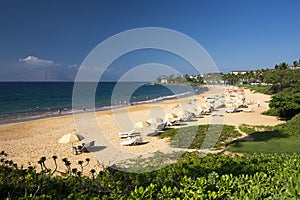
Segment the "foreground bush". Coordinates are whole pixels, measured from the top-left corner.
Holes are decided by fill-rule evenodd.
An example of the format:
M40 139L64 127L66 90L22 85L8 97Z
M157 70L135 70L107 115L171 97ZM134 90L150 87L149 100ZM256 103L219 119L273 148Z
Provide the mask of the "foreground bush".
M76 170L66 176L52 176L50 170L38 172L32 168L23 169L16 166L12 161L8 161L2 152L0 171L0 197L10 199L170 199L179 197L181 199L264 199L295 199L300 198L300 181L299 172L300 168L299 155L288 155L264 154L246 155L242 157L237 156L233 157L218 155L211 155L201 158L198 155L188 154L181 160L157 171L139 174L125 173L127 172L106 170L101 172L96 176L93 170L90 177L84 177Z

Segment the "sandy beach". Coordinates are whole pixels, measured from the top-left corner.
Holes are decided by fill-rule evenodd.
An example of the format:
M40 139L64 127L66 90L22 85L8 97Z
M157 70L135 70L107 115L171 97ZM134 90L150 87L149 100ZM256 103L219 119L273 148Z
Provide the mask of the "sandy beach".
M201 105L201 100L215 93L211 90L206 93L198 95L194 97L187 97L179 100L177 99L163 101L150 104L145 104L126 107L113 110L102 111L94 113L79 114L75 116L71 115L41 119L37 120L10 124L5 124L0 126L0 149L9 154L8 158L16 162L19 166L22 165L26 166L30 165L38 167L37 161L43 156L47 157L46 165L51 168L54 168L54 164L51 158L54 155L58 156L58 171L66 171L62 161L63 158L68 158L72 164L71 168L80 167L77 163L80 160L91 159L90 163L84 169L87 174L90 169L102 170L103 162L96 160L91 153L83 153L75 156L70 149L71 144L61 144L57 141L64 135L70 133L83 133L86 127L91 127L88 124L95 120L102 135L110 142L112 147L124 152L136 153L151 152L155 152L168 145L168 140L149 136L143 133L143 140L147 142L143 145L133 146L121 146L120 142L125 140L118 137L118 132L131 130L133 123L147 120L151 117L162 117L165 113L176 112L193 101ZM260 114L268 109L268 103L270 96L245 90L245 98L253 100L253 112L245 113L247 112L226 113L222 120L225 124L237 126L244 123L254 125L275 125L283 122L276 119L277 118ZM200 124L210 124L216 116L207 115L202 118L197 118L191 122L187 122L185 126ZM109 148L96 143L98 152L105 152ZM77 120L88 120L82 124ZM73 145L79 145L83 142L78 142ZM95 135L85 135L91 138ZM258 102L261 102L258 108Z

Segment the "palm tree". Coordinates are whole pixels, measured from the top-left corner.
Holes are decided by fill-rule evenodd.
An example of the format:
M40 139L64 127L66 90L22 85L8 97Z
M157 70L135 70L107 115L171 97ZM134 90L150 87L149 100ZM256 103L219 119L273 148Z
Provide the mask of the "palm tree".
M281 63L280 62L279 69L286 69L290 66L285 62Z
M299 64L300 60L298 61L294 61L293 64L293 68L295 68L299 67Z

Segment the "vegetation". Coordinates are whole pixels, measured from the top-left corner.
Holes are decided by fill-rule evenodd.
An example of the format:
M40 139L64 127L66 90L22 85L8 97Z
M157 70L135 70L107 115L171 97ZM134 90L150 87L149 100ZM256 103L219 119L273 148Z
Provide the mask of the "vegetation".
M278 112L279 117L284 117L282 118L290 119L297 114L300 113L300 93L291 94L285 93L281 93L272 97L272 98L269 105L271 109L276 110L277 114Z
M265 126L260 126L242 125L238 128L242 131L248 134L253 141L237 141L232 144L227 150L232 152L247 153L287 153L291 154L296 153L300 154L300 148L299 150L300 142L300 131L299 127L300 121L300 113L286 123L274 126L275 127Z
M163 84L176 84L187 83L192 85L196 84L200 84L203 83L203 77L200 75L195 76L191 75L187 75L187 74L183 76L183 75L178 74L176 75L173 74L169 75L164 75L160 76L157 78L157 82Z
M158 135L159 138L163 138L167 137L170 138L170 142L171 146L179 148L182 147L182 148L199 149L201 148L204 140L207 139L208 143L206 146L212 148L219 148L223 146L231 139L240 136L240 133L236 130L234 126L224 125L219 125L204 125L185 127L179 129L173 129L167 130ZM207 137L208 135L208 130L211 137ZM218 138L212 138L213 136ZM220 133L221 130L221 135Z
M236 85L242 84L247 85L252 84L262 86L268 86L268 94L274 94L280 92L290 87L294 88L294 84L297 83L300 77L299 69L300 67L300 60L298 61L294 61L292 65L290 65L284 62L279 64L275 65L274 69L263 69L246 71L242 73L233 74L231 73L226 74L222 74L222 78L225 84Z
M0 169L0 194L1 198L5 199L177 199L291 199L295 199L300 198L300 178L298 175L300 168L300 155L272 154L258 154L232 157L219 155L211 155L204 157L200 157L194 154L187 154L179 161L164 168L158 170L140 174L128 173L120 171L112 171L108 169L101 172L96 176L93 170L90 177L85 177L80 174L76 173L66 176L51 176L50 172L41 171L39 172L32 168L19 168L2 153Z
M240 130L245 133L248 134L250 134L257 131L273 131L274 129L274 127L272 126L254 125L256 126L252 125L242 124L239 126L239 130Z
M271 79L272 79L272 85L270 90L274 95L273 95L269 105L271 110L266 113L277 114L281 118L290 119L294 116L300 112L300 69L296 69L281 67L279 67L273 71Z
M269 89L270 91L270 86L268 85L264 86L260 85L261 86L246 86L245 88L249 89L257 93L264 93L264 94L268 93Z

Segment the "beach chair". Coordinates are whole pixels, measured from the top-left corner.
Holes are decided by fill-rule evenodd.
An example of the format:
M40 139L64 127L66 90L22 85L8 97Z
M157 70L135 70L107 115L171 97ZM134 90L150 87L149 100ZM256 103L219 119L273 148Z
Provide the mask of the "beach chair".
M180 117L180 122L186 122L191 120L192 116L192 114L190 114Z
M82 143L82 145L77 147L78 154L79 153L89 153L89 148L93 147L94 146L94 142L96 141L92 141L88 143Z
M153 133L157 133L158 131L162 131L164 128L165 130L165 128L167 124L168 123L161 122L163 123L159 123L155 128L154 126L151 130L155 132Z
M226 109L226 112L229 113L233 113L237 111L237 109L235 108L230 108Z
M168 114L166 114L164 118L163 123L167 124L166 125L165 127L170 126L172 126L179 122L180 119L179 118L176 114L170 113Z
M224 114L217 112L213 112L212 111L211 116L222 116L220 117L224 116Z
M254 112L254 108L252 107L248 109L244 109L243 112L249 112L247 113Z
M192 115L192 117L197 118L201 117L201 112L199 111L195 111L191 113Z
M140 136L141 134L141 133L133 129L134 130L132 130L125 132L119 132L118 135L120 138L125 138L129 137Z
M168 128L174 125L175 124L170 121L165 121L163 122L164 126L164 129Z
M200 108L192 108L188 110L191 114L192 117L198 118L202 116L203 112L204 111Z
M122 142L120 143L122 146L126 146L137 145L142 143L142 137L140 136L133 138Z

